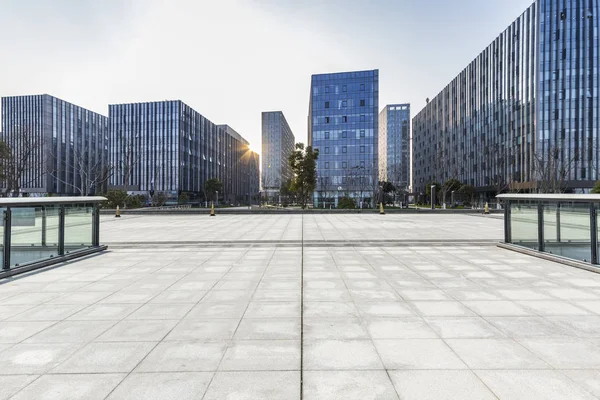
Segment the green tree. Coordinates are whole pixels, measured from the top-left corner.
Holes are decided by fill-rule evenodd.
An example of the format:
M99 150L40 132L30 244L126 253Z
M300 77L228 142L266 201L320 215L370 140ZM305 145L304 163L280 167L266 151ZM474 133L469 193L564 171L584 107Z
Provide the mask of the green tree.
M153 206L158 207L165 205L168 199L167 193L163 192L157 192L159 191L155 192L151 199L152 201Z
M449 195L453 191L457 191L461 188L462 184L458 179L453 178L448 180L443 184L442 189L442 199L445 204L448 199Z
M386 181L380 183L382 187L383 192L387 194L390 193L394 192L396 191L396 187L394 186L392 182Z
M291 190L296 193L296 199L304 210L312 196L316 186L316 163L319 153L318 149L314 149L310 146L305 147L303 143L296 143L296 150L289 156L289 163L293 172L294 176L292 180Z
M189 196L187 193L183 192L179 195L178 202L180 204L185 204L189 202Z
M108 200L107 205L110 208L123 207L125 206L126 202L128 196L126 190L110 189L105 196Z
M356 208L356 204L355 200L349 197L346 196L339 199L337 208L342 209L354 209Z
M289 204L295 202L295 193L292 189L292 181L293 180L289 179L282 185L280 190L280 194L284 202Z
M591 191L590 193L595 194L600 194L600 181L597 181L595 185Z
M466 184L464 184L460 187L459 192L463 201L466 202L472 203L476 193L476 190L474 186Z
M130 195L126 197L125 202L127 208L135 209L136 208L142 208L145 202L146 198L144 195Z
M216 198L217 191L218 192L222 192L222 184L219 179L215 178L210 178L212 179L209 179L205 182L204 189L207 195L207 198L211 197Z

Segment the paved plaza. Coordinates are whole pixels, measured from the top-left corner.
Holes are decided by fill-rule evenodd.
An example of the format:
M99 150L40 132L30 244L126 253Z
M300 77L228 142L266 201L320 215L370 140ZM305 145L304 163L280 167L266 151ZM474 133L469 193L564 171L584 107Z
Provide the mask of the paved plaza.
M0 399L202 399L206 400L303 399L377 400L420 399L594 399L600 397L600 275L495 247L502 236L503 222L499 216L445 214L220 215L214 218L203 215L103 217L101 241L109 245L108 252L0 283Z

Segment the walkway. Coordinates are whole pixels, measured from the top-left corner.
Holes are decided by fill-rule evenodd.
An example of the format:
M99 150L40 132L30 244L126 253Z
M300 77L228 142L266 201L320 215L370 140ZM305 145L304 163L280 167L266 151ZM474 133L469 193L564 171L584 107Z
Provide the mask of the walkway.
M113 249L108 253L0 284L0 399L358 399L593 399L600 395L600 275L503 250L492 244L502 236L502 220L493 217L438 215L332 215L216 216L125 216L119 220L104 218L102 238Z

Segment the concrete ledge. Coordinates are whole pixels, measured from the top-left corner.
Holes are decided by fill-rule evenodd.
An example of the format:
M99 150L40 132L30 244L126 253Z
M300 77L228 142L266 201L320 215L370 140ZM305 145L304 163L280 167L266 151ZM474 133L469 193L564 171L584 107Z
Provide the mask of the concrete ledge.
M104 251L109 247L105 245L99 245L101 246L87 248L69 253L62 256L58 256L17 266L7 270L0 270L0 279L6 278L32 271L38 269L44 268L69 261L75 259L87 256Z
M239 209L217 208L214 214L319 214L379 214L379 209L339 209L310 209L306 210L290 209L261 209L243 210ZM189 209L124 209L120 210L120 215L209 215L210 209L187 208ZM385 214L484 214L483 210L463 209L434 209L386 209ZM115 215L115 210L105 209L101 209L101 215ZM504 210L490 210L490 214L504 214Z
M513 244L505 243L502 242L497 244L498 247L509 250L528 255L542 259L552 261L573 267L586 270L591 272L600 273L600 266L595 266L591 264L549 253L541 252L521 246Z

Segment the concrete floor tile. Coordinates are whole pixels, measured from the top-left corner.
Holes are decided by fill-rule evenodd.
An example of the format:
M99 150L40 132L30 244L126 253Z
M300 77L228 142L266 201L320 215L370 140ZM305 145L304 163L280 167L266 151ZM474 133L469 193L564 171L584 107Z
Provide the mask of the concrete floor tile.
M201 399L205 392L213 376L213 373L205 372L166 372L164 373L131 373L111 394L106 400L163 400L167 399L188 400L192 400Z
M259 371L225 372L219 371L215 375L203 399L204 400L221 400L225 399L236 400L250 399L291 400L300 399L300 371Z
M533 353L511 339L447 339L446 342L459 357L472 369L546 369L550 368L548 364L543 361Z
M574 336L573 332L567 328L561 326L545 318L535 316L537 317L487 317L486 320L510 337L516 338L514 337L557 336Z
M52 370L52 373L103 373L130 372L150 351L157 344L150 342L94 342L88 344L62 363Z
M0 375L0 386L2 389L0 392L0 400L6 400L25 387L39 376L37 375Z
M125 376L125 374L51 374L42 376L17 394L11 399L20 400L38 399L51 400L103 400L121 381Z
M536 315L532 312L522 307L511 301L462 301L464 305L472 310L477 314L481 316L519 316Z
M359 313L354 303L348 302L310 302L305 300L304 305L304 318L336 318L338 317L343 318L358 317Z
M300 370L300 342L293 340L238 340L232 342L228 348L219 367L220 371L263 370L276 370L280 371L289 370Z
M18 344L4 350L0 351L0 365L2 365L3 373L16 374L43 374L61 363L79 349L78 345L66 344Z
M5 321L0 324L0 343L17 343L21 342L54 324L54 321L18 321L14 322L10 321Z
M374 343L382 359L386 369L467 369L466 366L442 340L438 339L375 339Z
M554 367L558 369L596 369L600 368L600 342L576 338L562 337L564 338L529 338L519 339L520 343L527 348Z
M504 334L492 325L482 318L476 317L428 317L426 320L433 330L443 339L450 338L494 338L505 337L505 334Z
M474 313L459 302L453 301L412 301L414 302L409 302L421 315L433 317L434 316L474 316Z
M126 317L143 305L141 304L94 304L74 314L67 319L72 320L82 321L86 320L113 320L117 321Z
M227 348L227 343L223 342L181 341L174 341L170 342L161 342L152 351L140 364L136 369L136 372L165 372L194 371L200 372L205 371L215 371L217 368Z
M145 342L156 342L160 341L171 331L178 321L174 320L124 320L117 323L112 327L98 337L95 341L102 342L128 342L132 341Z
M305 370L372 370L383 369L383 365L371 340L312 340L310 341L304 340L304 358L303 365Z
M289 340L300 339L301 325L300 318L267 318L263 319L243 318L235 334L234 340Z
M357 306L359 308L360 312L363 317L401 317L415 315L415 313L407 303L401 302L376 302L374 303L358 303Z
M355 318L328 318L324 319L304 318L304 340L321 339L368 339L369 335L367 331L363 326L359 319Z
M300 302L253 302L248 303L248 307L244 315L244 318L296 318L300 317Z
M240 320L236 319L183 319L174 327L164 340L167 341L189 341L193 340L210 341L223 341L232 339L235 331L239 324Z
M303 398L307 400L398 400L398 397L388 376L385 371L305 371L304 378Z
M241 319L247 307L247 302L242 302L240 303L200 303L193 307L185 317L184 319L221 319L219 318L228 319Z
M553 400L591 400L595 398L573 382L566 376L557 371L551 370L538 370L534 371L520 370L500 370L496 371L492 370L474 371L478 376L495 394L499 399L524 400L538 399Z
M92 341L116 323L116 321L72 321L66 320L57 323L26 340L25 343L86 343Z
M490 400L496 399L496 397L481 381L472 371L430 370L424 371L410 370L404 371L390 371L389 373L395 388L402 400L462 400L467 399Z
M397 339L420 338L438 338L438 336L421 317L404 317L396 318L382 317L380 318L367 318L362 321L367 329L370 335L374 339Z
M179 320L185 316L195 305L190 303L184 304L173 303L171 304L149 303L139 308L127 317L127 319L144 320L155 320L168 319Z
M564 374L587 391L596 397L600 397L600 370L583 370L579 369L577 370L561 370L560 372Z

